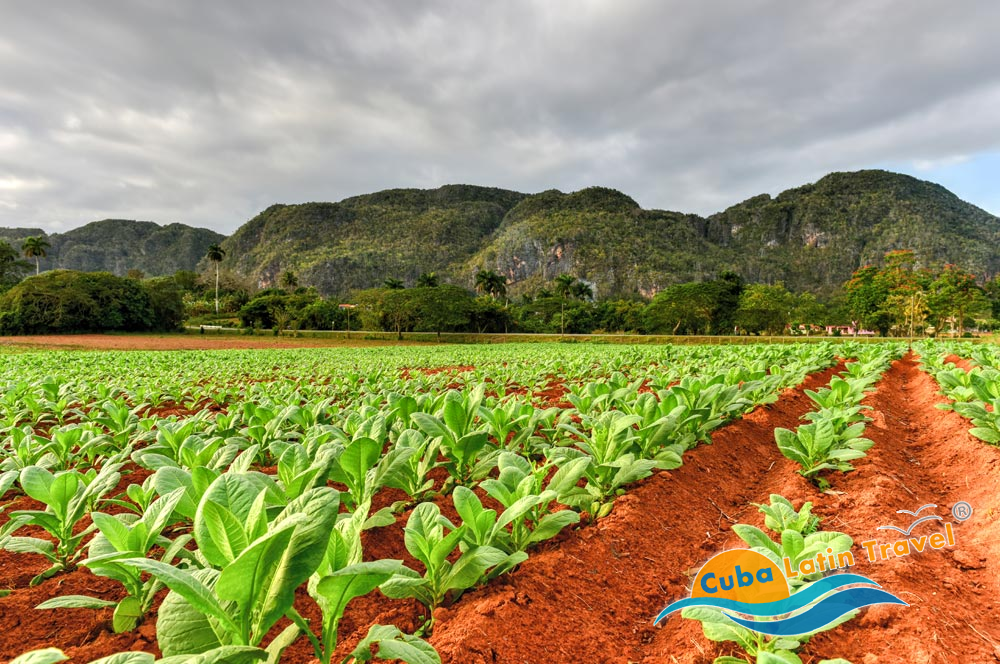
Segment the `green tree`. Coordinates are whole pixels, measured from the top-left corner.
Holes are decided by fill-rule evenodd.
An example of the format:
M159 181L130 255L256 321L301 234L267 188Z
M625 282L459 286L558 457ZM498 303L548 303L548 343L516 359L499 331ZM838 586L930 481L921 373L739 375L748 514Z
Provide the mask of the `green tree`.
M40 274L40 258L47 256L47 251L51 246L44 236L33 236L25 239L22 245L22 250L26 258L34 258L36 263L36 275Z
M930 294L928 298L928 306L932 315L939 319L939 328L946 319L958 324L958 332L960 336L964 333L964 323L968 313L986 308L988 301L984 292L977 284L974 276L952 264L947 264L930 285Z
M721 273L715 281L718 287L715 310L712 315L712 331L716 334L732 334L736 325L736 312L739 306L739 299L744 287L744 281L739 275L733 272L728 271Z
M431 287L418 287L410 290L410 305L413 309L415 331L435 331L440 339L441 332L461 331L468 328L473 310L473 297L464 289L450 284Z
M435 272L427 272L419 275L416 282L416 287L427 288L432 288L440 286L440 280Z
M174 281L182 291L193 292L198 289L198 275L196 272L189 270L178 270L173 276Z
M717 282L689 282L689 283L671 285L656 295L643 314L644 326L651 333L669 334L690 333L707 333L711 329L713 313L717 310L719 299L719 286Z
M0 330L8 334L59 333L117 331L146 331L167 327L159 322L149 292L142 282L116 276L106 272L81 272L65 270L52 270L17 284L0 298Z
M400 290L405 288L405 283L400 279L391 277L384 280L383 285L385 289L394 290Z
M571 290L573 297L582 300L592 300L594 297L594 291L592 286L580 280L578 280L572 285Z
M758 284L748 285L742 292L736 316L737 325L748 332L753 333L766 332L773 335L782 333L791 319L791 313L796 305L796 299L780 282L774 285Z
M805 324L808 333L811 325L823 325L827 324L828 316L826 305L819 301L814 294L809 292L798 295L794 300L794 306L791 312L791 322L793 325L798 323Z
M513 321L511 315L510 309L493 297L476 297L472 303L469 316L471 325L477 333L506 333Z
M394 289L385 292L382 302L382 312L385 322L397 335L397 339L402 340L402 332L411 330L416 321L417 306L411 289Z
M886 335L892 324L892 316L885 308L885 303L889 296L889 290L887 282L880 278L880 270L873 266L865 266L855 272L850 280L844 284L847 306L856 330L861 327L877 330L882 336Z
M642 316L647 304L643 301L635 299L633 300L604 300L596 304L595 311L595 323L597 328L609 332L635 333L644 327Z
M563 273L558 276L554 281L555 290L561 300L560 323L560 334L565 334L565 302L572 292L573 286L576 282L576 278L569 274Z
M298 278L294 272L290 270L286 270L281 276L280 283L281 287L289 290L293 290L297 288L299 284Z
M144 280L140 283L149 297L155 323L157 329L165 331L175 331L181 329L185 314L182 290L172 277L160 277Z
M487 294L494 298L498 298L505 297L507 293L507 278L491 270L479 270L475 277L475 283L477 292Z
M0 241L0 293L4 292L15 285L20 282L26 272L30 270L30 265L28 262L21 260L19 255L15 248L5 241Z
M221 261L225 258L226 252L217 244L212 244L207 248L206 257L215 264L215 313L219 314L219 274Z

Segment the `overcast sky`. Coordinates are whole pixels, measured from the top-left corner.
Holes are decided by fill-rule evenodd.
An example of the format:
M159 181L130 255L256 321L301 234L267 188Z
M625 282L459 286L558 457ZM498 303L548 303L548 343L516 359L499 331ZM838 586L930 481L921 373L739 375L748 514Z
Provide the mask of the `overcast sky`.
M773 193L817 179L829 171L884 167L936 181L995 214L1000 213L1000 1L944 3L939 0L765 1L566 0L417 2L129 1L76 2L0 0L0 226L31 226L59 232L107 216L188 223L229 233L269 204L332 200L387 188L469 183L532 191L601 185L619 188L645 207L711 213L761 192Z

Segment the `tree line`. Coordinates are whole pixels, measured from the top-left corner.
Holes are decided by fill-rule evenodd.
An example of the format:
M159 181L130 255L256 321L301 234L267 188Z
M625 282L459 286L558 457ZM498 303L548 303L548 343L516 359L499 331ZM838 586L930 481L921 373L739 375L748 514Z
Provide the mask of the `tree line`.
M887 253L881 266L863 266L836 293L822 299L811 293L792 293L782 284L745 283L737 273L723 272L714 279L668 285L653 297L595 298L594 285L571 274L562 274L535 290L512 298L506 276L482 268L474 276L474 291L444 282L435 272L423 273L410 285L390 276L381 286L355 292L348 302L323 298L316 289L302 284L293 271L282 272L275 286L259 291L252 282L221 268L226 250L213 244L205 254L211 268L200 274L184 270L171 277L150 280L134 270L127 276L143 290L153 313L134 316L126 312L144 297L129 285L113 284L109 274L97 279L62 270L39 274L38 260L49 246L43 238L28 238L22 248L23 257L36 259L36 276L20 281L31 266L9 244L0 242L0 292L0 329L9 333L117 329L174 329L182 323L237 325L256 331L359 329L395 332L399 337L408 332L535 333L564 334L607 333L724 335L741 334L808 334L870 330L882 335L964 334L970 325L984 330L1000 327L1000 278L985 282L953 265L922 268L911 250ZM41 316L42 310L73 306L84 315ZM113 313L119 297L124 299L125 312ZM52 291L56 288L68 289L58 298Z

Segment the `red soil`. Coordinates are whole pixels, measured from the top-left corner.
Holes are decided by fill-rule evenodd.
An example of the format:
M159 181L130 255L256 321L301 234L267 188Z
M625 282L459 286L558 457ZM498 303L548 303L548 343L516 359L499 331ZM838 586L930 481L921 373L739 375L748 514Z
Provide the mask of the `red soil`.
M967 372L976 366L969 360L952 354L945 357L945 363L952 363L956 365L956 367L960 368Z

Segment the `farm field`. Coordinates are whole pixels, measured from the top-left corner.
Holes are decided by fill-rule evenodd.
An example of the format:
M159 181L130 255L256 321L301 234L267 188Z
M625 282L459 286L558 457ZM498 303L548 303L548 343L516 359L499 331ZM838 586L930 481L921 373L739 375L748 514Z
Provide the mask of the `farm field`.
M43 648L59 648L76 663L134 651L111 661L291 662L365 661L378 654L414 662L762 662L987 662L1000 660L1000 448L1000 353L995 346L948 342L858 344L850 342L742 346L610 346L586 344L520 344L289 349L48 351L0 354L0 661ZM719 551L753 546L779 563L785 554L796 564L821 543L834 553L853 550L860 573L909 604L871 606L834 627L797 640L765 638L735 626L720 629L717 612L674 614L655 626L653 620L666 605L688 595L699 566ZM885 524L907 523L896 512L926 506L943 520L918 525L912 536L951 531L955 545L869 563L862 541L896 542ZM950 510L963 500L973 508L970 518L957 521ZM791 590L800 593L821 576L803 573Z

